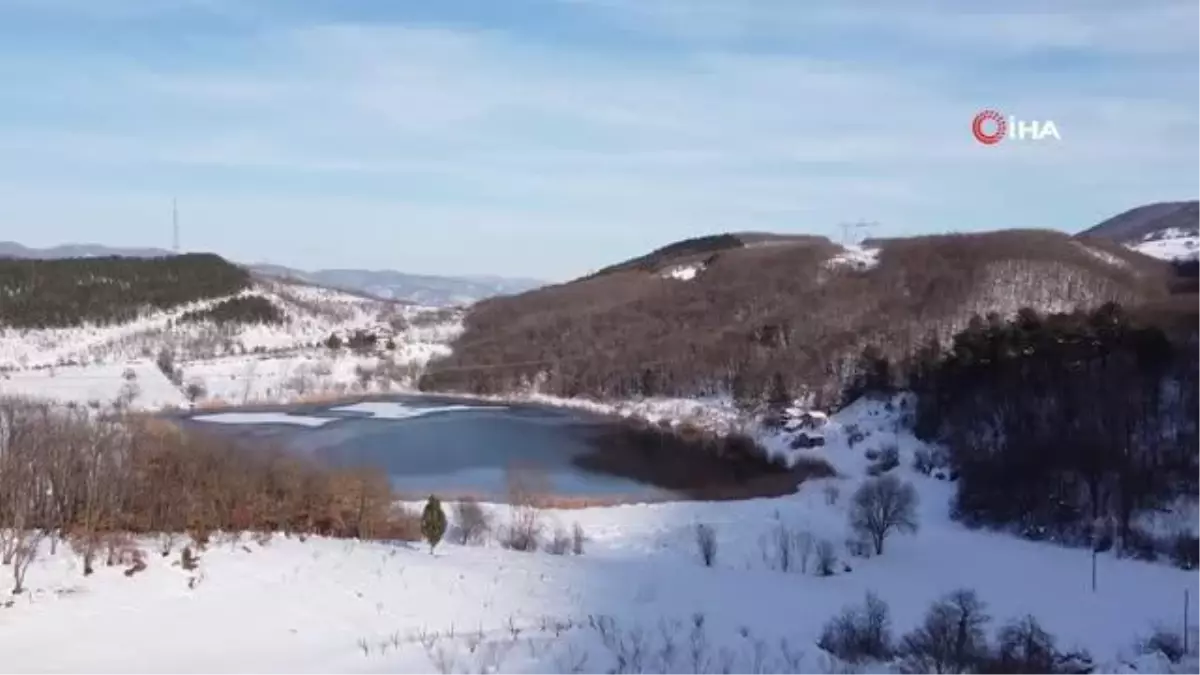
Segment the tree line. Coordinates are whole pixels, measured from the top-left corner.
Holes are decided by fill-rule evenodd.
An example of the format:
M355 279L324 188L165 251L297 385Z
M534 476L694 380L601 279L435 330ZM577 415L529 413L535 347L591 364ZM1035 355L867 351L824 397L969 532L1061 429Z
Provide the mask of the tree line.
M236 294L251 285L251 273L213 254L186 254L159 258L137 258L115 257L42 260L38 259L0 259L0 325L21 328L71 327L86 324L110 324L131 321L147 310L162 310L197 301Z

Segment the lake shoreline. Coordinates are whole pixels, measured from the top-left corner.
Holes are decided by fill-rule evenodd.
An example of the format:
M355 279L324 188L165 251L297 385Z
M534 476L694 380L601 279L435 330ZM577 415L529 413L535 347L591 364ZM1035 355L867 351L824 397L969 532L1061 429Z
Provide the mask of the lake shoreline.
M786 471L737 481L718 480L687 483L651 479L655 473L625 473L620 462L596 462L596 458L622 452L599 440L635 422L623 416L572 406L557 406L531 401L513 401L403 392L344 397L336 401L257 404L169 411L158 415L185 429L212 428L250 446L280 446L305 453L306 439L331 439L340 446L317 447L309 453L319 462L346 467L358 462L387 474L400 501L424 500L431 492L448 501L467 499L493 503L511 502L504 485L512 469L531 470L548 478L536 497L544 508L572 509L633 504L697 501L732 501L783 496L795 492L803 478ZM292 423L282 420L223 422L197 417L254 414L304 417L329 421L322 423ZM431 411L395 417L368 411L334 410L366 403L393 403L402 408ZM386 446L391 442L400 447L413 442L423 449L408 461ZM515 457L499 461L489 451L514 449ZM445 424L446 416L461 415L459 425ZM530 423L528 443L522 438L524 422ZM445 438L445 434L467 434L465 438ZM415 486L427 475L430 486ZM494 415L498 411L512 411L513 416ZM472 453L483 453L477 461L471 458ZM560 446L564 455L554 457Z

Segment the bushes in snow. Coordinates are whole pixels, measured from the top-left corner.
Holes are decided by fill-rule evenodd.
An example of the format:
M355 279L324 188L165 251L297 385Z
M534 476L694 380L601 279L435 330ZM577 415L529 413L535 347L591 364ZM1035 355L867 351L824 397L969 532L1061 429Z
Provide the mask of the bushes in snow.
M257 448L250 452L226 436L181 430L160 420L132 416L100 418L83 409L12 399L0 399L0 441L0 529L39 530L55 537L71 537L89 570L112 532L144 533L281 530L360 538L418 537L407 515L393 509L394 498L386 477L378 473L331 469L293 456ZM42 486L40 495L53 493L54 499L37 498L36 486Z
M528 552L536 551L539 547L543 526L539 500L548 492L544 477L540 472L530 469L515 468L509 470L506 475L510 513L510 519L500 533L500 543L507 549Z
M899 650L903 669L911 673L958 673L971 672L981 664L988 655L987 637L984 629L990 618L986 613L984 604L973 591L962 589L951 593L931 606L926 614L922 624L902 638Z
M709 524L700 523L695 525L695 541L700 559L704 566L711 567L715 564L718 548L715 529Z
M463 545L481 543L491 529L491 521L489 516L475 499L466 498L457 502L454 507L455 524L451 535L454 541Z
M566 529L560 525L556 527L551 539L546 545L545 551L553 555L564 555L571 550L572 542L571 538Z
M796 470L788 467L782 457L773 457L750 436L741 433L721 434L689 424L667 427L639 420L629 420L621 418L597 431L592 452L574 458L573 463L585 469L631 479L681 493L695 499L730 499L787 494L794 491L797 473L803 471L801 478L820 474L809 463ZM817 459L813 463L829 466ZM828 467L826 476L834 472Z
M918 528L916 510L918 498L915 488L909 483L903 482L894 476L886 475L865 481L854 493L850 512L850 525L855 533L871 541L877 554L882 554L886 537L893 531L915 533Z
M822 539L817 543L815 551L816 573L820 576L826 577L831 576L835 573L835 568L837 561L837 557L834 545L831 541Z
M792 529L783 523L777 523L770 532L760 538L760 547L764 561L769 568L783 572L797 571L807 575L816 541L810 532Z
M986 628L991 619L982 600L972 590L960 589L948 594L931 605L921 623L902 637L896 646L892 642L889 605L870 592L861 605L848 607L825 625L817 642L819 648L856 668L868 663L885 663L894 660L902 673L1087 673L1094 668L1090 655L1083 651L1059 651L1055 640L1031 615L1009 621L997 631L995 647L989 646ZM1168 641L1168 651L1174 645Z
M1150 654L1155 653L1160 654L1173 663L1179 662L1186 653L1182 636L1177 632L1166 629L1160 627L1138 645L1142 653Z
M859 664L870 661L888 661L893 653L892 644L890 612L887 604L872 593L868 593L862 606L846 607L842 613L828 622L823 629L817 643L820 648L846 662L853 664Z
M899 465L899 447L895 444L889 444L877 451L869 451L866 456L872 461L867 470L870 476L879 476L895 468Z

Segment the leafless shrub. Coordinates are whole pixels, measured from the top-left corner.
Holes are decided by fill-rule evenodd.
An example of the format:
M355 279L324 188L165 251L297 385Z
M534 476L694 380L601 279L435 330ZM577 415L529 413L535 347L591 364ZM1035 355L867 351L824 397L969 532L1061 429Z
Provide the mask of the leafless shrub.
M14 595L24 592L24 582L29 568L36 558L44 533L37 530L28 530L20 533L11 564L13 573L14 586L12 591Z
M510 519L501 536L501 545L511 550L531 552L539 548L543 525L539 506L542 495L546 494L544 476L536 470L516 468L510 468L507 473L508 498L510 507Z
M502 546L511 550L526 552L532 552L539 549L542 527L539 511L532 507L515 507L509 522L503 530L501 537Z
M934 454L930 449L922 447L917 449L914 453L913 460L913 469L927 476L931 475L933 471L937 466Z
M855 664L870 660L885 661L891 658L892 652L890 613L887 604L872 593L868 593L862 607L846 607L842 613L826 624L817 645L825 651L845 661Z
M169 556L178 540L178 536L172 532L165 532L158 535L159 552L164 558Z
M715 529L710 524L698 523L695 527L695 540L700 559L705 567L711 567L715 564L718 548Z
M573 524L572 535L572 553L577 556L583 555L585 544L587 538L581 525L577 522Z
M895 468L899 465L899 449L897 445L893 444L888 444L879 449L876 455L867 470L871 476L879 476Z
M828 540L822 539L817 543L815 552L816 560L816 573L820 576L825 577L832 576L834 573L837 557L833 543Z
M564 555L571 550L572 540L570 536L563 527L559 526L555 528L552 538L547 544L545 550L552 555Z
M1060 675L1064 669L1058 667L1060 660L1053 635L1045 631L1032 615L1005 624L996 635L997 643L995 653L989 659L988 667L983 668L984 673L999 675Z
M899 650L902 668L909 673L953 673L976 672L988 655L987 638L984 629L990 618L986 613L984 604L972 590L960 589L935 602L928 610L922 624L902 638Z
M810 532L794 530L783 523L777 523L771 530L760 538L760 547L764 561L769 568L786 573L797 569L802 573L807 573L809 561L814 547L814 540Z
M139 549L134 549L132 556L131 566L124 572L125 576L131 577L138 573L143 571L148 567L145 558L145 554Z
M840 496L840 489L836 484L830 483L824 487L823 492L826 504L830 506L834 506L838 503Z
M1186 642L1181 632L1162 625L1153 626L1150 635L1138 643L1138 650L1144 654L1160 654L1166 658L1172 663L1180 663L1188 653L1189 649L1185 647Z
M490 518L476 499L466 498L457 502L454 507L454 529L451 537L458 543L464 545L478 543L484 539L491 528Z
M199 558L192 550L191 546L186 546L182 549L180 563L182 568L186 571L195 571L199 566Z

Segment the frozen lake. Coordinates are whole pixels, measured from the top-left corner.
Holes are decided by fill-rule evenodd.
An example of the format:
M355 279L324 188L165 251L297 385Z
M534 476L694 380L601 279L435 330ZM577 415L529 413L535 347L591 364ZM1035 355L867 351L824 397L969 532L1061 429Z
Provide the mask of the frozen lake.
M571 460L590 451L590 433L605 422L580 411L528 405L509 406L416 396L401 396L349 404L286 406L197 413L183 417L183 425L264 442L309 455L338 466L376 467L387 473L398 492L411 495L468 493L499 499L506 493L506 472L511 467L537 468L556 496L588 498L652 498L667 495L662 489L627 479L595 473L577 466Z

